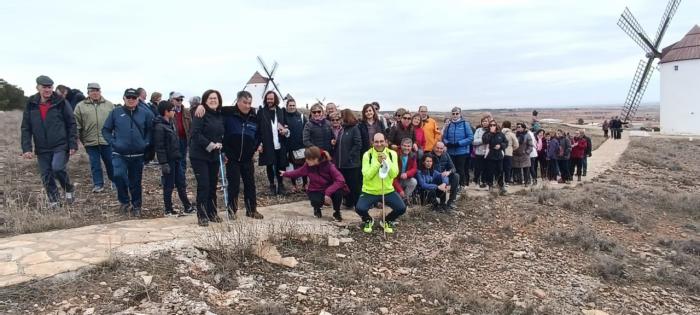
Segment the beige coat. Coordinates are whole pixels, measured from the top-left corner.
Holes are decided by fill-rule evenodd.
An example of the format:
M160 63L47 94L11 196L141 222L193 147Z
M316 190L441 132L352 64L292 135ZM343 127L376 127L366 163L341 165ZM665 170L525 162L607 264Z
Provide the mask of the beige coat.
M505 156L513 156L513 151L518 149L519 145L518 139L517 138L514 132L513 132L508 128L502 128L502 131L506 138L508 142L508 146L505 150Z

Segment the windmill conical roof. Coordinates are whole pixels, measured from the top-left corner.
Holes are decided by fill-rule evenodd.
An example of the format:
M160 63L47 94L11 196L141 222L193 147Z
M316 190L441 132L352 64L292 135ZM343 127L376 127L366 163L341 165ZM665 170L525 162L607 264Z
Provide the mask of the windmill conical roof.
M695 25L681 40L663 49L661 59L659 63L665 63L677 61L687 60L700 59L700 26Z
M257 70L252 76L247 83L247 85L252 84L259 84L268 83L269 79L265 77L263 77Z

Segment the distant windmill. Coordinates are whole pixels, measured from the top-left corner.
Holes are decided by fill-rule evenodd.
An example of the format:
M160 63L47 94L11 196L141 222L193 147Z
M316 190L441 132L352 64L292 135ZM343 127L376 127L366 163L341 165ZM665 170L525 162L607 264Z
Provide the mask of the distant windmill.
M621 113L621 119L624 123L628 123L630 119L634 117L641 101L652 74L652 68L654 60L661 57L660 46L663 37L672 19L676 12L681 0L670 0L663 15L654 39L650 39L639 23L627 7L625 8L617 24L625 32L645 51L647 59L640 60L638 67L636 71Z

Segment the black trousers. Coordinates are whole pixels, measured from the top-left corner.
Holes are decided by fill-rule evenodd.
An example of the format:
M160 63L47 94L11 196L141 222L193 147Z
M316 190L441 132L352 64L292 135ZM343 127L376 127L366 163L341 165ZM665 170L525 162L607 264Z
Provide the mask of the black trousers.
M345 202L347 206L354 208L358 198L361 192L362 183L361 174L361 167L355 168L345 168L340 170L350 191L350 193L345 196Z
M243 193L244 201L247 211L251 211L256 210L256 191L254 175L254 166L252 160L240 162L228 156L228 162L226 165L226 175L228 183L227 191L229 196L229 204L226 206L235 212L238 211L238 198L240 190L240 184L242 178L244 190Z
M511 183L513 182L512 161L512 156L504 156L503 163L503 167L504 179L506 183Z
M325 196L324 192L307 192L307 195L310 201L312 206L315 210L320 209L324 206L324 202ZM332 200L333 209L336 211L340 211L341 204L343 195L342 194L342 190L338 190L330 196Z
M470 157L467 153L463 155L451 155L450 157L452 160L459 176L459 185L464 186L468 186L469 180L469 161Z
M561 160L557 160L561 177L562 179L566 181L571 180L570 173L569 164L569 160L563 159L559 159Z
M537 157L530 157L531 164L530 171L530 175L532 179L533 180L537 180L537 172L538 164Z
M270 186L275 186L275 177L277 180L278 187L283 187L283 177L279 175L279 171L285 170L288 164L286 152L280 149L275 151L275 161L271 164L266 166L267 175Z
M494 179L496 179L500 187L504 187L503 169L502 168L503 164L502 160L496 160L484 159L485 168L484 177L484 182L490 187L492 187Z
M474 166L474 181L477 185L484 182L485 160L483 155L476 155Z
M571 174L572 178L574 173L573 170L575 167L576 171L576 176L580 176L582 175L583 163L583 158L572 158L571 161L572 164L570 168L572 170Z
M446 193L438 189L434 189L432 190L422 190L420 194L421 201L421 205L435 204L439 204L444 205L446 200Z
M219 168L219 160L211 161L195 159L191 159L190 163L194 172L197 184L196 203L197 214L198 218L205 218L212 219L217 215L216 204L216 193Z

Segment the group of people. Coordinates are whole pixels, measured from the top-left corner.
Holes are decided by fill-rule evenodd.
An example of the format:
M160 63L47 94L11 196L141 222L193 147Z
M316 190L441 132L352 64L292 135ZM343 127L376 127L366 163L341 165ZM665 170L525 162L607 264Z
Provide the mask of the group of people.
M529 130L524 122L517 123L513 133L510 121L497 122L489 115L483 116L478 127L473 129L458 107L452 108L449 120L441 127L430 117L426 106L421 106L413 113L400 107L392 118L381 116L378 102L365 104L358 118L351 109L339 110L335 104L313 104L308 117L299 111L294 99L286 99L283 109L279 95L272 91L265 92L262 107L252 108L252 95L246 91L237 92L234 106L222 106L222 95L217 90L206 90L202 96L190 99L190 108L184 108L184 95L172 91L166 100L159 92L152 93L148 104L145 89L125 89L123 96L124 105L115 105L102 97L100 84L88 83L88 97L74 106L53 89L53 81L45 75L36 79L38 93L30 97L24 112L21 130L23 156L30 159L36 154L50 207L57 207L63 201L55 181L63 188L66 203L74 202L74 189L66 168L68 158L78 150L79 139L89 156L94 194L105 191L103 167L117 194L121 212L140 217L142 202L141 182L144 164L152 160L160 166L165 216L175 216L196 213L199 226L222 221L217 209L217 187L220 179L227 179L225 207L228 218L235 219L240 208L238 195L242 182L244 215L261 220L264 216L257 211L254 157L257 152L259 166L265 166L271 195L287 194L287 189L306 192L316 217L322 217L323 205L332 205L334 220L342 220L341 205L354 210L362 219L362 229L370 234L375 223L369 212L373 207L388 207L392 210L378 223L385 232L392 233L397 220L410 204L430 205L436 211L449 211L455 208L455 201L472 179L479 187L492 189L495 180L503 194L509 184L533 184L537 182L537 167L541 165L541 177L562 182L570 182L575 167L579 178L586 175L586 158L592 153L590 140L581 129L572 136L560 131ZM194 204L188 199L186 178L187 156L196 180L196 199ZM177 192L183 208L175 212L172 200L173 189Z
M604 133L604 136L606 139L609 138L609 132L611 137L616 140L620 139L623 131L623 122L618 116L614 116L609 120L604 120L602 124L602 129Z

